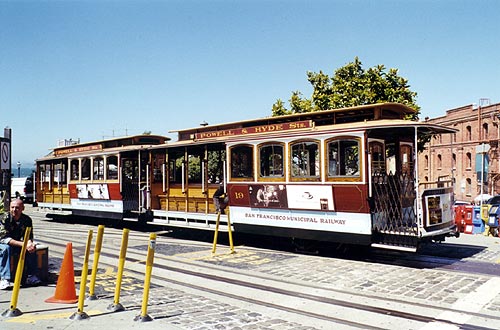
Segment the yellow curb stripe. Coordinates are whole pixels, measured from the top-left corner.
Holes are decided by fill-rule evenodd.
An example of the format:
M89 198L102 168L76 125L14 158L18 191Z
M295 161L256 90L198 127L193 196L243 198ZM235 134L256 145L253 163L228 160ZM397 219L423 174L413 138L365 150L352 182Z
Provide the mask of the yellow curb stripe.
M18 323L34 323L37 321L45 320L71 318L69 317L75 313L73 312L64 312L66 313L48 314L23 314L17 317L10 318L5 322ZM84 312L89 315L98 315L103 313L97 310L92 311Z

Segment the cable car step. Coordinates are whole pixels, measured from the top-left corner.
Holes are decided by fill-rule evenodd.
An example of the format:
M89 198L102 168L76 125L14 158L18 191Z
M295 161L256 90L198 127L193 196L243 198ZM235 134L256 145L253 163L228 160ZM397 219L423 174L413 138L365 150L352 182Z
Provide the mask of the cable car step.
M408 252L415 252L417 251L417 247L406 246L402 246L383 244L377 243L373 243L372 242L371 247L378 248L388 249L401 251Z
M402 227L397 230L379 230L378 233L386 235L405 236L412 236L417 237L418 235L414 227L406 228Z

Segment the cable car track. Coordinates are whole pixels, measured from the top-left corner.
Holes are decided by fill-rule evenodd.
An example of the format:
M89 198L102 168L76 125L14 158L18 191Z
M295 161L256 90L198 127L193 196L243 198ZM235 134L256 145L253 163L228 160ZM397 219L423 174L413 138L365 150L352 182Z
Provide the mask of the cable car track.
M317 254L321 256L386 264L423 269L443 269L468 273L495 276L500 274L500 257L497 263L487 262L476 260L468 260L467 257L480 252L480 248L457 244L452 244L446 247L443 243L435 246L445 250L438 252L434 249L426 249L424 253L409 253L401 251L372 249L355 246L341 246L341 248L334 249L322 248L319 254L314 249L323 243L315 242L312 246L314 251L310 254ZM272 240L266 243L273 246L260 246L268 249L272 249L281 252L288 252L292 246L288 245L279 244L277 240ZM137 224L139 223L127 221L119 224L116 228L127 226L143 231L145 229L158 229L156 225L146 226ZM240 235L242 245L249 246L254 246L255 235ZM206 231L200 234L198 231L191 229L189 235L183 239L198 241L200 235L207 235ZM308 254L307 249L299 252L301 254ZM262 237L258 237L260 242L267 242ZM455 255L455 257L442 256L445 254Z
M289 290L259 283L252 281L231 278L231 274L242 275L242 271L230 271L229 276L209 274L218 268L213 265L196 266L206 271L187 269L180 266L174 266L164 265L164 261L172 261L172 258L159 254L157 258L163 260L155 263L155 268L170 273L176 273L235 286L241 287L241 291L251 289L269 293L301 299L309 303L318 303L333 306L352 309L365 312L426 323L433 322L443 322L450 325L458 326L462 329L478 330L487 328L471 325L454 323L450 321L399 310L379 307L311 294ZM153 275L153 278L179 286L186 287L202 292L210 293L245 302L296 314L331 322L367 329L379 330L385 328L365 324L327 315L316 313L302 309L293 308L259 299L238 295L222 290L215 289L208 286L202 286L184 281L180 281L167 276ZM423 308L431 308L435 311L446 312L454 312L455 310L448 308L423 304L396 299L376 297L379 301L390 302ZM491 316L479 313L472 313L473 316L499 321L500 317ZM127 256L129 262L140 264L144 262L141 258ZM320 286L301 283L305 288L311 290L321 288ZM116 257L112 252L101 252L102 256L111 258ZM175 258L176 263L189 267L190 263ZM328 292L346 294L346 291L328 288ZM49 239L47 243L61 247L65 245ZM134 253L142 253L145 251L132 247L128 247ZM269 280L269 276L261 275L256 280ZM368 297L374 299L374 295L356 293L356 295ZM134 270L130 272L140 276L140 272ZM284 283L288 281L285 279L279 280ZM113 237L119 237L115 232Z
M479 250L477 247L473 247L461 245L453 245L470 252L459 254L455 253L456 257L445 257L436 252L433 254L419 254L388 250L364 249L362 253L357 252L358 247L355 247L351 250L343 250L339 252L319 254L320 256L337 258L349 260L355 260L367 262L388 264L419 269L445 269L451 271L464 272L470 274L476 274L494 276L500 274L500 258L497 263L466 259L464 255L469 256L474 252ZM252 242L246 240L241 243L246 246L250 246ZM283 250L283 246L279 246L277 252L288 252ZM270 247L266 246L265 248L273 249L275 247ZM304 250L301 254L308 254ZM130 236L134 235L132 230ZM117 234L117 238L122 234Z

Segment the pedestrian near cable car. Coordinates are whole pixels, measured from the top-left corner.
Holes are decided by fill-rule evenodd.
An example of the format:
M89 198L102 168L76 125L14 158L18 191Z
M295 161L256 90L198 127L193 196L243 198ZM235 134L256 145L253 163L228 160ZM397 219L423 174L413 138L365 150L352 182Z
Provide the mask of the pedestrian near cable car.
M6 289L12 286L10 283L12 277L10 273L10 256L20 254L23 245L23 241L26 229L32 226L32 219L23 213L24 209L24 202L20 199L15 199L10 204L10 212L2 217L0 224L0 240L1 248L0 273L2 277L0 283L2 289ZM26 246L26 254L25 258L27 278L25 282L26 285L32 286L41 284L41 280L37 277L36 254L36 245L33 241L33 230L31 230L30 236Z
M7 244L0 243L0 290L4 290L12 288L11 278L10 265L10 250ZM2 226L0 223L0 236L4 231Z
M217 214L218 213L219 213L224 214L225 213L225 209L227 205L228 199L225 192L223 182L221 182L218 189L214 192L213 199Z

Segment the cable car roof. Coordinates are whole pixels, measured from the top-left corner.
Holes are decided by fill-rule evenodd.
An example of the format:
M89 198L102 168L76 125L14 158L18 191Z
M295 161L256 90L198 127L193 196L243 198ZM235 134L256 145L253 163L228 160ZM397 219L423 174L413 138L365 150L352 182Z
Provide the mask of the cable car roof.
M36 160L47 160L62 157L72 158L82 156L96 154L106 154L115 153L119 151L126 151L140 149L156 145L162 145L171 139L165 136L146 134L142 134L138 135L128 136L89 142L72 144L53 148L49 154Z
M170 133L178 133L178 140L185 140L190 139L190 135L197 133L222 130L257 126L307 120L312 120L316 126L346 123L355 123L365 121L388 119L403 119L417 112L412 108L401 103L378 103L366 105L312 112L286 115L282 116L260 118L256 119L210 125L206 125L192 128L170 131Z

